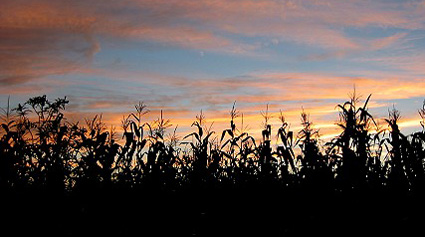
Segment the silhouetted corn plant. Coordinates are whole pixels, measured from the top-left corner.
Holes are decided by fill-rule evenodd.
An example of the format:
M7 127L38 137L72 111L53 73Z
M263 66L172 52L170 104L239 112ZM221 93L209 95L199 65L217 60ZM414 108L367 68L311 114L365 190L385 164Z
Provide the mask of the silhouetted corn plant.
M400 112L394 108L389 112L389 118L384 120L388 123L390 129L389 133L390 137L384 140L389 144L391 148L387 150L387 154L389 162L389 166L388 183L395 189L399 191L406 190L409 188L408 179L408 173L410 168L409 161L409 156L408 152L410 148L407 139L407 137L402 134L397 124L400 118Z
M108 131L106 131L106 126L102 121L102 116L97 115L92 119L86 119L86 126L78 128L78 133L79 137L75 141L75 147L79 152L76 162L78 165L77 175L78 179L77 183L83 190L101 187L108 187L112 184L112 179L115 166L115 159L119 151L120 147L114 140L110 138L113 135Z
M268 105L267 103L266 110L261 112L261 114L264 120L263 125L262 135L263 139L261 143L258 147L259 164L260 174L260 179L267 182L270 182L276 178L277 178L277 167L278 165L277 160L274 156L272 151L271 142L270 137L271 139L271 126L269 123L271 116L269 113Z
M209 158L211 151L212 145L210 141L210 137L215 133L211 130L212 124L207 129L205 122L205 117L201 109L200 114L196 116L196 120L192 124L191 126L196 128L196 131L187 135L182 139L192 138L192 142L183 142L183 144L189 144L192 152L191 157L192 162L191 163L193 169L192 174L193 181L197 183L194 185L200 185L206 181L208 173L207 170L209 161L214 163L218 161L210 160ZM214 171L215 170L209 170Z
M301 164L300 169L298 174L303 184L305 184L306 191L310 191L325 192L330 190L333 186L333 174L332 167L333 165L329 157L321 153L318 142L320 138L319 135L319 130L314 129L313 124L310 119L308 114L302 108L301 119L302 130L298 134L297 140L296 144L300 146L302 154L300 158Z
M26 152L25 149L26 140L23 140L25 132L25 123L21 119L26 117L16 115L11 107L10 109L10 97L8 97L6 109L1 108L1 112L0 116L1 124L0 135L2 136L0 142L0 187L4 189L8 188L12 186L16 186L20 179L19 175L19 171L25 167L25 160L23 159ZM24 174L28 171L22 170Z
M301 124L303 127L301 131L298 134L297 140L296 144L299 145L304 156L301 162L302 169L312 170L314 166L315 167L321 166L323 161L319 154L319 148L317 143L319 136L319 131L314 129L311 122L308 114L303 109L301 115Z
M293 131L289 131L289 125L286 121L282 110L280 110L279 118L281 125L277 133L277 138L281 140L281 145L277 146L275 153L280 160L280 174L283 179L289 179L291 174L291 173L296 174L298 173L298 169L295 165L295 154L293 150L294 144L294 136Z
M338 105L339 111L339 120L338 124L343 130L341 134L331 142L331 149L337 149L340 155L339 158L338 179L342 182L343 188L347 190L355 188L365 187L367 169L366 168L367 161L370 157L370 146L373 139L370 134L371 126L376 124L373 118L367 110L367 105L371 96L370 94L362 107L356 106L360 99L354 92L350 100L341 105Z
M241 181L241 179L248 179L248 177L242 177L242 176L251 174L258 171L258 167L253 164L257 162L255 157L258 150L255 143L255 139L246 132L243 123L243 114L242 117L242 126L240 130L236 127L235 119L239 116L239 112L235 109L235 101L230 112L230 128L223 130L220 141L221 146L219 154L222 156L224 173L223 176L226 180L232 184L235 184ZM222 143L227 133L229 138ZM252 170L255 166L256 171Z
M131 113L123 118L121 121L121 125L124 131L123 136L125 140L124 146L122 146L116 161L115 176L118 183L125 186L133 187L141 185L144 174L149 172L149 167L146 166L146 150L145 148L150 138L144 135L144 131L145 127L149 127L148 123L143 121L143 116L149 112L144 102L140 102L134 106L136 112Z
M425 172L424 168L425 154L425 99L422 106L418 111L421 118L421 122L420 123L422 127L422 131L414 132L416 133L411 134L410 139L410 153L409 151L411 172L410 179L410 184L414 192L420 193L423 192L423 188L425 187Z

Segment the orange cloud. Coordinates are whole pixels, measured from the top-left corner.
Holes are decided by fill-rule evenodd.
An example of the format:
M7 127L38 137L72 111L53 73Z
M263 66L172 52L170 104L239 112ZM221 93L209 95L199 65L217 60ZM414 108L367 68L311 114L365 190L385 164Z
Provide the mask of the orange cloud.
M337 76L318 73L266 73L252 76L260 81L267 81L263 85L264 87L277 90L280 95L288 100L325 99L340 99L352 90L353 86L356 86L357 90L360 94L367 95L371 93L374 95L374 99L402 99L420 96L425 96L425 93L420 89L425 86L425 82L421 79L391 77L380 79L369 78L365 77Z
M95 19L92 17L79 15L75 12L66 7L66 4L62 5L58 2L50 3L45 1L41 1L34 3L28 2L14 1L2 4L2 8L0 16L0 56L0 67L2 70L0 73L0 84L7 86L25 83L32 80L43 78L50 75L56 75L70 72L83 65L86 62L80 58L85 58L90 59L101 48L91 35L91 27L94 23Z
M316 72L306 73L258 72L230 78L187 78L180 76L171 76L163 74L149 73L138 71L114 72L114 70L103 69L88 73L98 74L111 77L111 81L118 77L121 84L125 85L127 80L140 86L153 88L153 93L143 93L145 102L158 105L176 106L181 108L184 103L186 107L216 109L232 103L236 100L240 106L244 106L248 103L252 103L252 106L271 104L287 103L305 107L311 104L329 103L329 99L342 101L348 98L348 94L356 87L357 93L364 97L373 93L372 100L390 101L425 96L425 92L421 88L425 87L425 82L419 78L393 76L388 73L374 74L370 77L340 76L330 73ZM155 87L164 90L172 90L174 95L161 93L155 96ZM130 94L134 88L128 87L122 87Z
M268 45L287 41L332 50L323 54L310 56L310 59L318 60L335 57L343 57L347 54L362 50L375 50L387 47L405 36L404 32L380 39L360 40L345 33L343 27L362 27L371 26L413 29L423 28L421 13L422 4L391 3L372 1L277 1L267 0L255 1L249 0L233 1L218 0L193 1L189 0L173 1L134 0L120 1L58 1L41 0L36 2L26 1L10 1L2 4L0 19L0 83L4 85L21 84L31 80L61 73L69 73L77 69L88 67L95 54L100 51L102 47L97 39L146 41L186 48L226 53L256 56L261 55L260 51ZM253 41L235 40L240 37L259 38Z

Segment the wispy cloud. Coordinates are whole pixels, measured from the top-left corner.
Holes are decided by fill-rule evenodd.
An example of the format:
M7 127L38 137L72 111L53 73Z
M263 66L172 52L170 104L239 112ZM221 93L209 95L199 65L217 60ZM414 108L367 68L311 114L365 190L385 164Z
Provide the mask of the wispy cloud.
M56 75L71 72L85 63L92 58L94 54L100 50L99 43L93 38L91 28L95 21L93 17L79 15L67 8L65 2L63 6L58 2L51 2L41 1L37 2L22 1L4 2L0 11L0 68L2 69L0 73L0 83L5 86L25 83L34 79L39 79L51 75Z
M407 33L397 33L391 36L369 40L370 47L346 32L344 27L391 27L401 29L422 29L424 17L420 15L422 4L413 4L378 1L275 1L271 0L251 1L188 1L153 1L145 0L111 1L56 1L42 0L37 2L27 1L13 1L2 4L0 19L0 63L2 84L24 83L31 79L61 73L70 73L76 68L86 66L103 47L97 38L103 38L152 42L179 47L232 54L252 55L261 54L259 50L270 42L291 42L312 47L324 48L331 51L310 58L317 60L333 57L342 57L347 53L364 49L371 50L381 49L389 46L399 39L404 37ZM61 68L58 72L52 68ZM241 37L248 38L240 41Z

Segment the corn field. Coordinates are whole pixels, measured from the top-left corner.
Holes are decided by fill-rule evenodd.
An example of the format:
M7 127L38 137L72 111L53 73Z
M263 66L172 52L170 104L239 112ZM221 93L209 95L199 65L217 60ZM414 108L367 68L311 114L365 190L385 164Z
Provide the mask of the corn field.
M408 235L420 231L424 220L425 162L425 105L418 110L423 130L407 135L399 130L400 113L395 109L390 110L384 128L378 129L375 120L368 111L369 96L362 104L356 96L337 106L339 113L338 125L343 132L325 144L319 143L319 135L307 113L301 112L301 131L291 131L283 113L279 115L280 127L272 128L268 111L261 113L264 119L261 139L256 139L242 127L237 127L235 121L239 114L234 103L229 114L229 127L222 131L213 131L202 112L193 119L192 132L181 138L177 136L169 120L160 115L156 121L145 121L148 107L141 102L134 106L136 110L122 119L122 135L115 132L98 116L75 123L68 123L63 113L69 102L65 97L52 101L43 95L29 99L15 108L2 108L0 140L0 188L3 201L1 205L4 220L1 227L18 235L35 234L66 236L93 235L128 235L153 236L173 235L194 236L250 235L267 236L293 236L303 234L399 234ZM277 146L270 143L275 136L280 140Z

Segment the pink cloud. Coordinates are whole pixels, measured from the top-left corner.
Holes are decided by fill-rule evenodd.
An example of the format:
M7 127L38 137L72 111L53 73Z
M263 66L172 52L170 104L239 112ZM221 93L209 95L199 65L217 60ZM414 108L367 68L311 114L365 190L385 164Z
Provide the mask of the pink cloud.
M407 33L396 33L396 34L386 37L379 39L373 41L371 45L371 49L376 50L377 50L389 47L393 45L399 41L407 36Z
M367 42L352 37L344 33L344 27L363 27L372 26L411 29L423 28L421 12L422 4L390 3L374 1L338 1L334 0L322 1L276 1L268 0L254 1L250 0L232 1L223 0L207 1L192 1L188 0L172 1L131 0L121 2L113 1L56 1L42 0L37 2L25 1L16 1L3 3L0 18L0 65L3 69L0 76L3 84L24 83L33 78L45 77L52 74L38 72L34 72L34 68L42 68L55 74L53 68L61 67L63 73L68 73L76 68L87 67L102 47L97 39L101 38L154 42L167 45L200 50L207 50L222 53L253 56L261 54L261 49L270 42L278 43L287 41L326 49L332 51L310 58L316 60L334 57L343 57L348 53L364 50L375 50L390 46L405 36L405 32L388 37ZM237 37L260 37L255 41L237 41Z

